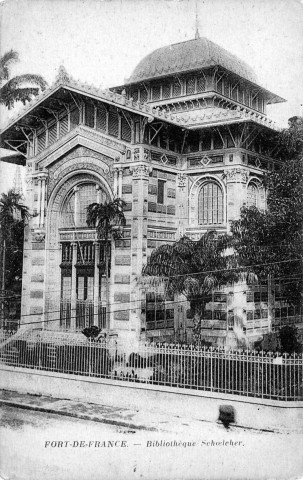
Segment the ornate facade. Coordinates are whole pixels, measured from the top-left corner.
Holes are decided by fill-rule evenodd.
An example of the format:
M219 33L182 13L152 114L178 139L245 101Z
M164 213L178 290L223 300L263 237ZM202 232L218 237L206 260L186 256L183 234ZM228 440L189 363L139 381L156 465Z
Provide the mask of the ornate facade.
M246 64L204 37L159 49L141 61L126 84L104 91L75 81L61 67L56 82L32 102L1 132L2 145L20 152L19 162L27 166L27 201L34 215L26 229L25 240L22 303L22 323L34 322L37 328L76 330L94 324L105 329L106 315L109 315L111 332L126 337L178 340L191 338L192 321L185 302L163 297L163 292L145 292L138 286L137 279L152 250L162 244L172 242L184 235L196 240L208 229L226 232L244 204L266 209L266 195L260 180L266 170L278 169L281 164L273 138L277 127L266 115L266 104L280 102L281 98L258 85L254 74ZM203 325L203 336L214 344L232 344L256 338L270 329L272 320L268 310L268 287L253 292L242 286L231 291L214 292ZM108 291L105 282L104 246L97 238L95 230L86 225L86 207L93 202L108 201L116 197L124 198L126 222L122 238L112 243Z

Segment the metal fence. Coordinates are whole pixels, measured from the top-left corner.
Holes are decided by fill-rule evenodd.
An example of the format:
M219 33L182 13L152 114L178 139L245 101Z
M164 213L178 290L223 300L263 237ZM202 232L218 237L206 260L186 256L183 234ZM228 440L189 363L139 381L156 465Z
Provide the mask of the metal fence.
M95 377L116 379L126 381L176 387L180 389L190 389L288 401L303 400L303 354L278 356L278 354L252 351L228 351L211 348L197 348L191 345L158 344L142 344L133 352L124 348L115 341L105 341L95 342L87 339L81 334L70 335L41 331L14 335L0 350L0 361L6 365Z

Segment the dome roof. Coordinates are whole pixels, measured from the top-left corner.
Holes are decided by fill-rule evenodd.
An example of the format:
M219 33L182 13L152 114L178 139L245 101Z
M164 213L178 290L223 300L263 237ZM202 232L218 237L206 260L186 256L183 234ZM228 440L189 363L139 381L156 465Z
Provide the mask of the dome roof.
M243 78L257 84L256 75L250 67L244 62L223 48L204 37L195 39L163 47L156 50L144 57L136 67L127 82L127 84L135 83L183 72L211 67L218 65L238 75Z

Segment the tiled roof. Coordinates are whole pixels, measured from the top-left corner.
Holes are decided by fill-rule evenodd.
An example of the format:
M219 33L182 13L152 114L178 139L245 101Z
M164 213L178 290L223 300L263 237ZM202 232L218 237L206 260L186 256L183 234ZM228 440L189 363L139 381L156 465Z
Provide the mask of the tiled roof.
M257 84L256 75L250 67L243 61L223 48L204 37L195 39L163 47L154 51L148 55L139 63L126 83L128 84L188 71L192 70L201 69L218 65L238 75L243 78Z

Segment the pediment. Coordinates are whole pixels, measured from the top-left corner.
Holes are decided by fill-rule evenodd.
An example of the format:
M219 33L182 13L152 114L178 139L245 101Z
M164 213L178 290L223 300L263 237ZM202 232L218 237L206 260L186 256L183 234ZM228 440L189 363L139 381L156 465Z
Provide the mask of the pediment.
M48 168L62 157L64 157L71 151L80 146L88 149L91 151L109 158L113 161L117 159L121 160L121 156L125 154L126 147L123 143L111 138L104 134L102 134L87 127L79 125L65 136L54 144L47 148L32 160L42 169Z

